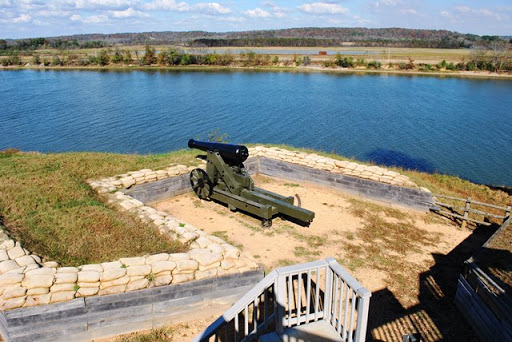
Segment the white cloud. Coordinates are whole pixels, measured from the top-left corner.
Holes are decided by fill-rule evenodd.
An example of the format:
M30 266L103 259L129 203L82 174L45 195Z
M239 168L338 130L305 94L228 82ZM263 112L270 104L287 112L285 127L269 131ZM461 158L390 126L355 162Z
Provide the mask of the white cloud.
M248 10L244 12L247 16L254 18L267 18L271 16L271 14L267 11L264 10L260 8L256 8L254 9Z
M0 8L7 8L12 6L10 5L12 5L10 0L0 0Z
M472 9L467 6L457 6L456 5L455 10L461 13L470 13Z
M35 16L40 17L66 17L70 15L71 13L70 11L50 10L41 10L35 12Z
M9 20L8 21L12 23L26 23L30 21L31 19L31 17L29 15L25 14L21 14L20 16L13 18L12 18Z
M154 0L154 1L144 4L143 8L150 10L163 10L176 11L181 12L190 11L191 7L188 3L184 2L180 2L178 3L174 0Z
M199 3L192 6L192 10L194 11L194 10L205 13L214 14L227 14L232 12L229 8L225 7L218 3L214 2L211 3Z
M69 0L64 2L74 8L81 9L122 9L127 8L132 6L137 2L134 0Z
M137 10L135 10L131 7L128 8L128 9L120 11L110 11L111 16L115 18L121 18L140 17L146 17L149 15L145 13Z
M457 13L457 16L461 17L462 16L475 16L479 17L483 16L492 18L498 21L509 19L510 18L506 15L507 14L503 15L500 13L495 12L487 8L476 9L468 7L469 6L455 6L454 9ZM444 11L440 13L443 15L443 12L450 13L446 11Z
M270 8L272 11L271 15L274 17L278 18L282 18L286 16L286 12L285 10L274 3L270 1L265 1L263 4L263 6Z
M417 14L417 11L413 9L408 8L406 9L401 9L400 12L401 13L405 15L408 14Z
M349 9L342 6L338 4L333 3L319 2L310 3L299 6L298 7L301 11L312 14L349 14Z
M105 15L96 15L90 16L85 18L80 15L75 14L70 17L70 20L84 23L88 24L95 23L93 24L100 23L104 23L108 22L108 17Z
M380 0L374 3L374 7L378 7L376 8L383 7L395 7L399 5L403 1L399 0Z
M199 3L192 5L186 2L177 2L174 0L155 0L145 4L142 7L149 10L162 10L182 12L199 12L209 14L226 14L231 13L231 9L228 8L216 2Z

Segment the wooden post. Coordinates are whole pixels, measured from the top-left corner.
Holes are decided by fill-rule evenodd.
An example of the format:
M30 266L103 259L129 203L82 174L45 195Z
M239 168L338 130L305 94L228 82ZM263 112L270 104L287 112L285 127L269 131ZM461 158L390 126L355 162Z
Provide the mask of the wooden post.
M512 208L511 206L507 206L504 219L503 218L503 223L508 219L510 218L511 208Z
M468 197L466 201L465 209L464 214L463 223L462 221L461 229L465 229L467 225L467 219L468 219L471 202L471 197Z

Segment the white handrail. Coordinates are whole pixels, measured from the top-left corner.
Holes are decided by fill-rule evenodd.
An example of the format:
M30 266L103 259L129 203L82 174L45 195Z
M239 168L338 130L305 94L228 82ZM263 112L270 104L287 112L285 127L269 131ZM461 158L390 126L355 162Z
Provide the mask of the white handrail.
M275 330L278 334L283 332L284 328L307 323L311 320L323 319L331 324L339 334L350 341L363 342L366 336L368 315L371 292L365 288L331 257L323 260L278 268L270 273L231 307L220 317L192 341L197 342L207 341L219 332L225 325L235 320L235 331L244 335L243 341L252 340L264 332L269 323L275 322ZM320 273L325 274L325 286L322 297L322 311L319 307L320 287ZM269 294L273 295L274 306L273 313L267 316L267 302ZM263 322L257 319L256 311L261 300L264 302ZM244 317L243 332L239 330L239 316L241 312ZM251 332L248 323L250 320L248 308L253 305ZM311 275L311 272L316 272L316 282ZM305 303L301 301L303 293L306 297ZM311 299L311 295L315 295L314 304ZM343 325L342 322L342 308L343 310ZM259 297L264 294L263 300ZM273 291L269 292L273 285ZM297 281L296 286L292 284Z
M194 338L191 342L198 342L213 335L214 333L226 323L232 320L254 300L259 295L273 284L277 278L277 274L276 269L270 273L241 298L233 305L221 316L213 323L199 335Z

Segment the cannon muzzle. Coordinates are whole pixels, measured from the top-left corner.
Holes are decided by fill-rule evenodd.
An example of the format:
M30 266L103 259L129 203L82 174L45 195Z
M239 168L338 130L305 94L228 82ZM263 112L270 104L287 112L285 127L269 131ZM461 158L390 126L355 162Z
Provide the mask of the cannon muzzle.
M188 147L191 148L198 149L203 151L218 152L226 162L234 163L239 164L243 163L249 156L249 152L246 146L240 145L229 144L209 142L198 141L191 138L188 143Z

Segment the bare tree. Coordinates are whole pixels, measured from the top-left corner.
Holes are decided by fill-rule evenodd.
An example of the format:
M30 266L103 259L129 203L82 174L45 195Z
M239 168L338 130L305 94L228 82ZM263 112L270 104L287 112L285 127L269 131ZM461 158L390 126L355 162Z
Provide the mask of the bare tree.
M510 43L504 40L494 41L490 42L489 46L490 52L490 59L493 64L495 71L499 73L502 70L503 66L511 56L511 47Z

